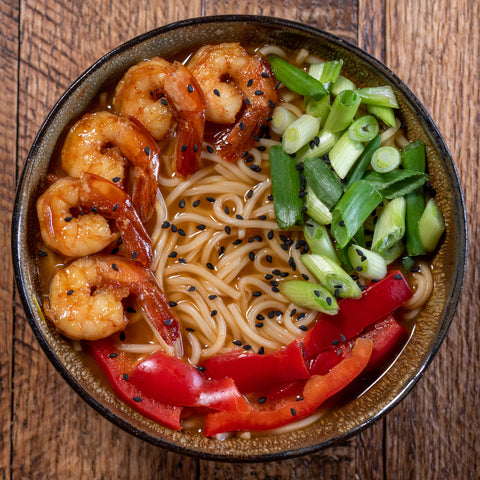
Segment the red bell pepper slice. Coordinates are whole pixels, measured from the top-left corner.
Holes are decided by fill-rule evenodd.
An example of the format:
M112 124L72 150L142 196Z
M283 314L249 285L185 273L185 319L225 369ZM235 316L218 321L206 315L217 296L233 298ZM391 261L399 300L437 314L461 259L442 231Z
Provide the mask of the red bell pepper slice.
M239 389L242 393L263 392L274 386L294 380L309 378L310 374L305 364L301 340L296 340L287 346L271 353L262 355L239 349L207 359L201 364L205 369L205 375L209 378L232 378Z
M374 343L369 339L359 338L356 342L350 357L344 359L327 374L323 376L317 375L310 377L307 381L303 390L303 399L298 401L292 400L283 400L261 409L250 406L250 412L215 412L207 415L204 427L204 435L211 436L221 433L233 431L262 431L280 427L306 417L314 412L322 403L352 382L362 371L368 363Z
M372 282L358 299L342 299L339 303L339 312L335 315L319 315L315 325L307 334L304 339L304 349L306 357L308 358L329 347L332 341L343 339L349 340L357 335L370 325L378 321L394 311L412 296L412 292L407 282L400 271L396 270L391 272L383 279L378 282Z
M223 378L211 380L207 380L201 372L194 367L179 359L162 352L157 352L138 364L129 377L131 383L147 396L160 402L173 405L206 407L218 410L233 411L248 411L248 403L238 390L232 378Z
M181 430L180 419L182 408L174 405L168 405L148 397L129 381L129 375L135 365L127 353L117 351L114 344L113 338L109 337L95 342L90 342L90 350L94 358L105 374L114 392L126 403L144 415L159 423L175 430Z
M377 370L387 361L391 359L393 354L398 350L399 346L405 342L408 337L408 334L404 327L399 324L392 315L388 316L371 327L366 332L361 334L362 337L371 339L373 342L373 348L371 357L367 366L364 372L371 372ZM332 346L318 353L312 360L309 366L310 373L313 375L325 375L332 368L339 363L351 353L355 340L353 339L343 344Z

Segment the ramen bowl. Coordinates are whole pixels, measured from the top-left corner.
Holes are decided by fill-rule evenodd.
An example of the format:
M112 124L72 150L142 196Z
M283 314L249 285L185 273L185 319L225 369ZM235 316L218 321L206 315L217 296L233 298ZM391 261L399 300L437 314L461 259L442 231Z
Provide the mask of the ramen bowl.
M281 19L252 16L229 16L191 19L162 27L135 38L107 54L82 74L62 96L47 117L34 141L19 182L13 217L12 242L14 265L17 284L26 314L35 335L50 361L76 392L98 412L119 427L141 439L172 451L211 460L239 462L279 460L315 452L348 438L374 423L405 397L423 373L438 350L452 320L461 291L466 257L466 222L462 192L453 160L436 127L425 109L402 81L384 65L358 48L331 34L308 26ZM418 318L409 340L396 360L378 380L359 396L340 407L327 412L315 422L299 430L274 434L267 433L249 438L234 437L221 440L207 438L195 430L174 431L164 427L143 416L124 403L86 367L70 342L60 335L41 313L41 282L38 272L38 248L39 230L35 207L37 199L45 187L45 179L50 159L65 128L81 115L97 95L116 82L129 67L144 59L156 56L171 58L180 51L190 51L204 44L218 42L237 42L249 44L273 44L293 50L304 48L326 60L343 59L345 74L363 85L389 85L394 89L400 108L400 116L409 138L422 140L426 146L430 180L437 192L436 201L446 219L446 234L432 261L435 280L434 291Z

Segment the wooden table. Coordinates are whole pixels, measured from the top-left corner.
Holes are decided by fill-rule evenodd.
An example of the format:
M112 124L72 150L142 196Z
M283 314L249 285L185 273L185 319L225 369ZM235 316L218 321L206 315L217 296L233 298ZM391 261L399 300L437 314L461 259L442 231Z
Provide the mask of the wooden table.
M480 2L476 0L397 1L391 0L126 0L118 1L15 0L0 2L1 129L0 176L1 263L4 273L0 277L1 310L0 361L0 478L93 478L97 479L156 478L207 479L237 478L264 479L314 478L357 479L467 479L480 478L480 416L479 277L478 216L480 92ZM463 184L469 224L470 248L463 300L439 353L410 395L379 423L341 445L307 457L269 464L231 465L198 460L164 451L128 435L97 414L68 387L43 354L29 327L15 291L10 255L10 222L16 181L35 135L48 111L68 85L93 62L123 41L156 27L189 17L234 13L262 14L297 20L330 31L360 46L384 62L406 82L431 113L452 152Z

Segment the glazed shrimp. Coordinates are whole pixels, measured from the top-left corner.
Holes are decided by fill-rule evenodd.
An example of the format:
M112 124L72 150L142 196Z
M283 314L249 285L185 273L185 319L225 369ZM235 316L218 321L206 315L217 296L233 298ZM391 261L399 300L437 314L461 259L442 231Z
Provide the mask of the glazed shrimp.
M155 141L146 129L132 118L122 117L106 111L87 113L71 128L67 135L61 151L61 160L63 169L70 177L78 177L85 172L93 173L121 185L127 187L135 207L144 223L148 221L153 213L158 184L159 166L159 149ZM132 165L131 174L127 181L126 170L128 162Z
M275 89L275 81L270 66L264 57L251 55L241 46L237 43L224 43L216 45L207 45L198 50L189 61L187 66L195 77L203 90L207 103L206 119L211 122L219 124L232 125L216 137L216 147L218 152L224 159L233 160L241 156L254 143L254 136L259 134L261 127L267 123L267 119L278 100L278 95Z
M96 175L85 173L79 178L65 177L56 181L41 195L37 202L37 211L42 239L50 249L67 256L86 256L101 251L121 236L123 245L129 255L135 257L144 265L149 265L152 259L151 241L128 195L113 183ZM113 232L107 219L113 219L118 232Z
M162 140L171 136L175 128L175 119L177 123L176 169L181 176L187 176L195 172L198 166L204 131L206 104L203 92L187 68L178 62L171 63L158 56L149 60L143 61L129 69L116 87L113 103L114 109L121 114L127 114L135 118L143 124L156 140Z
M74 340L96 340L107 337L125 328L128 322L122 301L130 296L134 297L141 307L146 319L170 346L174 344L179 335L179 325L162 290L158 286L152 273L138 262L114 256L92 256L78 259L69 265L56 271L50 286L49 299L44 302L45 313L63 334Z

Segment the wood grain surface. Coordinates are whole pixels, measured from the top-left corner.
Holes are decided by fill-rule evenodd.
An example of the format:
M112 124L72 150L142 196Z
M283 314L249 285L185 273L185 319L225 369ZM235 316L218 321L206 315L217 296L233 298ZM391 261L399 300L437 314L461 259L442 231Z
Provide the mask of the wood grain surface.
M0 76L2 88L0 104L0 227L1 263L4 273L0 277L1 322L0 327L0 478L121 479L135 478L190 479L480 479L480 392L479 237L480 219L478 215L480 94L480 2L476 0L397 1L393 0L147 0L70 1L62 0L0 0ZM92 410L68 387L44 355L31 332L15 291L10 254L10 227L15 185L37 130L60 95L81 72L108 51L132 37L156 27L182 19L206 15L235 13L262 14L297 20L324 29L357 44L381 60L408 84L432 115L454 157L463 186L469 225L469 254L463 298L448 335L431 365L407 398L376 425L342 444L307 457L265 464L235 465L201 461L155 448L123 432Z

